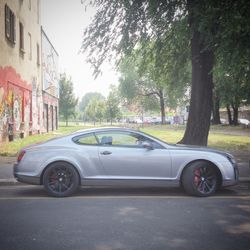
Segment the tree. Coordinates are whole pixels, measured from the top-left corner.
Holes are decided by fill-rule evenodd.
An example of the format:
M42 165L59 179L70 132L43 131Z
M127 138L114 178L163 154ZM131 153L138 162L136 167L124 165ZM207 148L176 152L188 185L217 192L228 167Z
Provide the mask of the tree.
M220 106L221 100L220 95L218 89L218 88L216 85L215 88L213 90L213 96L212 103L213 101L212 112L212 118L213 116L212 122L214 125L218 125L221 124L220 117Z
M182 59L178 66L174 64L180 59L180 55L176 51L176 39L185 36L178 34L175 36L171 36L166 43L168 44L162 52L164 55L165 61L168 57L168 62L163 68L158 66L160 60L159 53L152 53L152 51L157 51L157 47L159 45L152 42L146 45L142 49L138 48L129 56L125 56L121 61L119 65L119 69L121 76L119 81L120 83L120 90L123 96L131 100L138 100L147 106L148 103L154 104L157 99L158 103L158 107L161 112L161 120L163 125L165 122L165 109L166 105L172 108L176 108L183 98L190 82L190 78L189 65L187 59ZM182 70L182 74L178 76L177 68ZM176 28L181 22L176 22L173 28ZM149 54L148 55L145 60L145 54ZM181 57L186 56L182 54Z
M59 83L60 87L59 107L59 112L63 117L66 122L66 126L68 126L68 119L73 116L74 116L75 112L75 108L78 102L78 100L79 99L75 98L73 91L73 84L71 80L71 78L67 78L66 74L64 73L65 74L61 74Z
M238 110L240 105L242 104L246 105L250 103L250 75L249 62L250 58L247 58L247 55L243 55L239 58L235 58L234 60L229 60L225 61L225 59L218 57L217 64L215 68L215 80L216 88L220 96L221 102L223 106L227 108L228 116L228 120L230 125L238 125ZM233 117L231 111L231 107L233 111Z
M165 97L166 97L163 85L160 81L158 76L154 81L152 72L144 72L142 76L140 76L138 70L138 66L134 62L133 58L126 58L121 65L120 70L121 76L119 80L120 84L119 87L121 94L129 100L135 101L141 106L144 104L146 104L148 99L154 100L157 99L159 100L159 105L161 112L162 124L166 123L165 122Z
M105 100L101 100L96 98L97 97L93 97L88 103L87 107L85 109L85 113L89 119L90 118L94 123L95 126L96 121L99 120L100 124L105 115Z
M111 126L112 124L114 119L116 118L120 118L121 114L119 106L120 102L120 99L117 88L113 85L111 85L110 89L111 89L106 101L106 117L110 122Z
M79 107L81 111L85 111L84 110L88 105L89 102L94 98L98 100L104 100L105 98L101 93L95 92L89 92L84 95L79 103Z
M84 120L85 122L88 118L87 113L85 112L87 107L89 103L92 99L101 100L105 100L105 97L101 94L97 92L89 92L85 94L82 98L79 104L79 109L81 114L82 114Z
M89 51L89 60L95 68L95 72L97 73L102 62L109 57L120 55L120 59L124 54L128 54L139 44L143 44L153 39L158 45L158 53L164 48L166 39L173 24L177 20L185 20L189 28L192 66L192 83L189 116L185 133L181 143L190 144L206 145L210 126L210 122L212 103L213 77L214 53L219 46L224 46L225 43L232 45L237 41L242 40L238 45L240 50L249 48L249 34L250 32L248 28L250 12L250 2L242 0L205 0L146 0L136 1L96 0L91 2L99 8L94 20L85 32L85 39L83 40L82 49ZM161 56L161 64L165 65L164 58ZM234 31L234 27L237 27L236 31ZM235 20L234 24L231 20Z

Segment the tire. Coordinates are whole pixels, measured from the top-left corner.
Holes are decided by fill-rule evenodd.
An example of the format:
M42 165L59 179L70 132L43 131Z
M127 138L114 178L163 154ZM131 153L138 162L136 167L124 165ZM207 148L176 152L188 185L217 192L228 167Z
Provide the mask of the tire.
M56 197L66 197L71 195L75 192L78 187L79 183L79 177L77 172L73 166L65 162L58 162L51 164L45 171L43 177L43 184L45 189L48 193L50 195Z
M206 197L211 195L214 194L217 188L218 184L218 178L215 167L209 163L204 161L197 161L188 166L184 171L182 178L182 184L184 189L189 195L202 197Z

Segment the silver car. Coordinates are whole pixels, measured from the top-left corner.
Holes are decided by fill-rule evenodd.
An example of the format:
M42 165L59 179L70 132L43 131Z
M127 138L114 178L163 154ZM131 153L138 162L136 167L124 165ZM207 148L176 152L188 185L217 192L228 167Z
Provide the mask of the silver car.
M17 158L17 162L14 166L14 175L17 180L25 183L43 185L50 195L58 197L63 197L71 195L75 192L79 185L86 186L99 186L97 185L119 186L118 185L175 187L182 186L188 194L198 196L208 196L213 194L218 188L227 186L234 185L238 182L238 169L235 160L232 155L225 152L207 148L186 146L182 145L173 145L169 144L142 132L124 128L113 128L107 128L89 129L76 132L70 135L50 140L44 143L32 146L21 150Z

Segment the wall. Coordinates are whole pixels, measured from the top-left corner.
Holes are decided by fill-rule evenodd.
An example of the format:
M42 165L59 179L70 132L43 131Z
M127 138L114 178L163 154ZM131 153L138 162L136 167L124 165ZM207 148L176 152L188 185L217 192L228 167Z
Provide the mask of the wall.
M25 136L31 133L37 133L41 128L41 118L43 113L42 96L41 65L41 34L40 17L39 13L40 9L40 2L37 0L0 0L0 53L1 51L0 61L0 141L6 140L8 133L8 127L12 126L15 136L19 136L20 131L24 131ZM6 3L15 15L16 38L16 42L13 44L9 42L5 35L5 5ZM20 47L20 36L19 21L23 24L24 30L23 28L24 45L22 49Z
M59 88L58 65L58 58L59 58L58 54L44 31L43 29L41 33L42 35L42 71L43 93L43 130L48 132L57 129L58 125L58 108Z

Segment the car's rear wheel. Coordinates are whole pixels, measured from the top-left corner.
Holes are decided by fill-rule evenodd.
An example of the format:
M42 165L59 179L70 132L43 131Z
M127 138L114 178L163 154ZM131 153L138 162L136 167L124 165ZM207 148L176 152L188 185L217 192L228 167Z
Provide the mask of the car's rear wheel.
M207 162L203 161L199 161L193 163L185 169L182 178L182 184L186 192L191 195L203 197L209 196L215 193L216 190L218 185L218 178L215 167L211 164Z
M57 197L64 197L72 195L76 190L78 188L79 182L79 177L77 172L73 166L65 162L56 162L52 164L45 170L43 177L43 184L48 194Z

